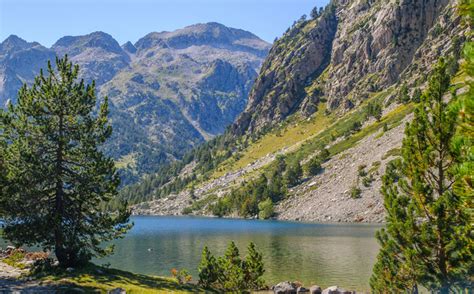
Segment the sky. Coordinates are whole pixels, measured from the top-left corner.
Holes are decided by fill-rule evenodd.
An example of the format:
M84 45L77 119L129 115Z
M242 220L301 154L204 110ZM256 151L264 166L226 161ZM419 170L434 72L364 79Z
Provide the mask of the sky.
M195 23L218 22L230 27L238 28L250 31L268 42L272 42L276 37L280 37L289 26L303 14L309 15L312 8L316 6L325 6L329 0L0 0L0 42L12 34L14 34L28 41L36 41L45 46L49 47L62 36L71 35L81 35L96 31L102 31L110 34L121 44L130 41L134 43L140 38L153 31L172 31Z

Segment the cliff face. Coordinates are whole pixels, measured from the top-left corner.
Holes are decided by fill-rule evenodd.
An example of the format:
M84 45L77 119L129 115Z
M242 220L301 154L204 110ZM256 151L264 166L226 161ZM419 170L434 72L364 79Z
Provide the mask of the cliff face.
M316 110L320 97L324 96L330 110L339 109L344 112L367 98L369 94L391 86L400 81L400 76L414 61L416 53L425 42L431 29L443 21L439 16L448 5L449 0L411 0L389 1L363 0L338 0L331 3L323 14L314 20L300 21L275 43L263 65L262 69L249 97L249 101L245 111L241 114L232 128L236 135L255 133L281 122L289 115L300 112L304 115L312 114Z
M233 129L236 134L250 133L257 132L272 124L283 120L289 115L295 112L307 95L305 87L323 71L329 63L333 39L337 29L337 22L335 9L331 6L316 20L298 22L280 39L276 41L269 54L251 91L246 109L233 125Z
M339 28L333 43L331 58L331 66L328 71L328 77L324 90L328 98L330 108L334 109L341 105L345 98L355 89L360 91L359 95L365 92L372 92L389 86L397 82L401 73L412 63L415 53L425 40L429 31L434 25L439 15L447 5L448 0L404 0L396 2L376 1L339 1L338 9Z

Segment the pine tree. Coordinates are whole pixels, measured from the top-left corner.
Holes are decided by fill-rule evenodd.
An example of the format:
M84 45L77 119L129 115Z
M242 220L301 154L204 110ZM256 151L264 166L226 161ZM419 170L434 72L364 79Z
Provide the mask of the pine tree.
M100 150L100 146L111 134L112 130L107 121L108 107L106 98L95 115L96 103L95 84L85 85L83 81L77 81L79 68L68 61L67 56L63 59L56 59L56 71L48 61L47 76L41 71L30 88L25 85L18 92L18 105L10 106L7 112L1 113L2 138L6 144L0 173L7 176L5 189L0 198L0 212L5 225L4 236L17 245L35 245L54 251L60 265L65 267L81 265L94 256L104 256L112 251L112 247L101 248L100 244L122 236L131 226L128 222L130 213L124 206L115 214L100 208L117 194L119 179L115 169L113 160L105 156Z
M243 273L242 268L242 261L240 257L239 251L234 242L231 240L224 255L218 259L218 263L220 270L220 274L218 277L218 281L222 287L226 290L235 290L233 291L244 289Z
M202 256L200 264L198 268L199 276L199 284L204 287L207 288L211 287L217 280L218 276L219 270L216 259L209 250L207 246L205 246L202 252Z
M298 160L296 160L287 166L287 167L284 179L285 182L288 187L292 187L298 184L303 174L303 171L301 166Z
M423 95L422 100L415 110L413 121L406 127L402 150L402 160L392 166L396 169L386 173L383 179L382 193L387 214L387 227L376 234L381 247L371 280L371 287L375 293L398 290L417 292L418 284L433 291L447 293L466 286L473 269L473 252L472 227L469 214L460 196L452 186L461 178L456 169L465 159L460 156L453 147L458 120L458 108L456 102L446 103L444 96L450 84L450 78L446 71L446 63L441 59L430 78L427 89Z
M246 284L246 289L253 289L255 290L262 289L266 282L263 279L263 275L265 271L264 268L263 257L261 253L257 250L255 245L252 241L248 246L248 252L245 260L243 263L244 280Z
M453 141L453 148L457 155L462 159L456 167L455 171L459 176L453 187L457 194L461 196L472 218L474 218L474 146L474 83L471 78L466 80L467 91L462 94L459 98L457 107L459 110L458 115L459 123L456 130L456 135ZM474 42L469 42L465 44L464 52L465 50L463 68L468 76L474 76Z
M408 103L410 100L410 98L407 85L406 83L403 83L400 89L398 96L398 102L401 103Z
M418 88L416 88L413 93L412 97L412 101L416 103L419 103L421 100L421 96L422 94L420 89Z

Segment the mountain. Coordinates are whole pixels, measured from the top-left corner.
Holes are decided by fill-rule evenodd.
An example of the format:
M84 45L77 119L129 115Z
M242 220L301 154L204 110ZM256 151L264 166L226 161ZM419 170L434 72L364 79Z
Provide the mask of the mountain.
M41 68L44 68L46 64L46 60L54 59L54 52L36 42L28 42L14 35L11 35L0 44L0 105L2 106L6 103L8 99L15 101L17 92L24 82L31 84Z
M134 202L134 214L189 214L246 217L269 217L274 211L274 218L290 220L352 222L381 222L384 217L383 201L380 194L381 178L390 162L399 156L405 123L411 120L418 90L423 91L432 67L441 57L446 59L453 78L453 91L462 92L468 79L458 68L463 44L473 29L457 12L457 0L398 0L388 1L334 0L320 13L309 19L302 18L274 43L250 92L247 106L227 132L195 150L182 161L161 169L159 173L123 190L120 198Z
M80 65L80 75L88 82L95 81L100 97L108 96L110 103L110 115L114 132L112 138L105 147L106 152L114 157L121 172L124 184L136 181L144 174L156 171L161 164L182 158L185 152L223 132L244 109L249 92L263 60L268 52L270 45L253 34L242 30L227 27L217 23L195 24L172 32L156 32L146 35L134 44L127 42L121 46L111 35L101 32L94 32L87 35L62 37L50 48L46 48L35 42L31 44L13 35L0 44L0 102L3 106L9 98L15 101L16 93L23 83L31 84L41 68L45 68L47 61L67 54L71 61Z

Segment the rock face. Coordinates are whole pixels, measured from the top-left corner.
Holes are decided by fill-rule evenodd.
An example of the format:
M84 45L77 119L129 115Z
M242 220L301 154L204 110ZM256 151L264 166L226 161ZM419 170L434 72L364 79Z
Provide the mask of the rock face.
M305 89L309 82L322 72L329 63L332 44L333 39L337 29L337 21L334 7L330 6L326 10L323 15L316 20L312 20L308 22L299 22L293 27L280 39L276 41L263 65L258 78L249 96L249 100L245 110L233 126L234 133L240 135L246 132L251 133L260 131L271 124L283 120L289 115L295 112L307 95Z
M150 33L135 43L128 42L120 46L108 33L96 32L82 36L67 36L60 39L49 49L37 43L29 43L15 36L10 37L0 44L0 105L4 106L8 98L14 98L23 81L30 85L41 68L45 68L47 60L68 54L70 60L80 65L80 75L87 81L95 80L101 97L109 96L112 125L114 129L113 137L107 144L106 151L118 160L125 184L136 180L143 174L156 170L160 164L180 157L192 147L222 133L244 109L250 89L270 45L249 32L231 28L215 23L193 25L173 32Z
M11 35L0 44L0 107L3 107L9 98L14 103L16 99L17 92L24 82L29 83L33 82L35 75L39 72L40 68L44 68L48 59L54 59L54 52L36 42L28 42L14 35Z
M322 96L326 99L330 110L338 109L346 111L366 99L370 93L379 91L399 82L401 76L420 56L417 52L426 44L432 30L432 35L438 34L442 26L448 27L452 20L454 29L459 22L453 17L454 11L446 12L450 0L416 0L384 1L334 0L316 20L299 21L280 39L276 41L263 65L259 76L250 94L246 109L233 124L232 129L236 136L263 131L277 124L293 113L299 112L305 116L315 112ZM452 38L454 34L448 31L441 34L446 38ZM437 51L433 56L440 56Z
M329 107L333 109L339 106L346 96L353 90L357 88L364 88L379 89L390 86L398 81L400 75L412 61L416 51L424 41L428 35L429 30L433 27L439 15L449 2L448 0L404 0L396 2L392 1L387 3L376 1L339 1L338 8L338 17L340 28L333 42L331 61L325 91L329 101Z

